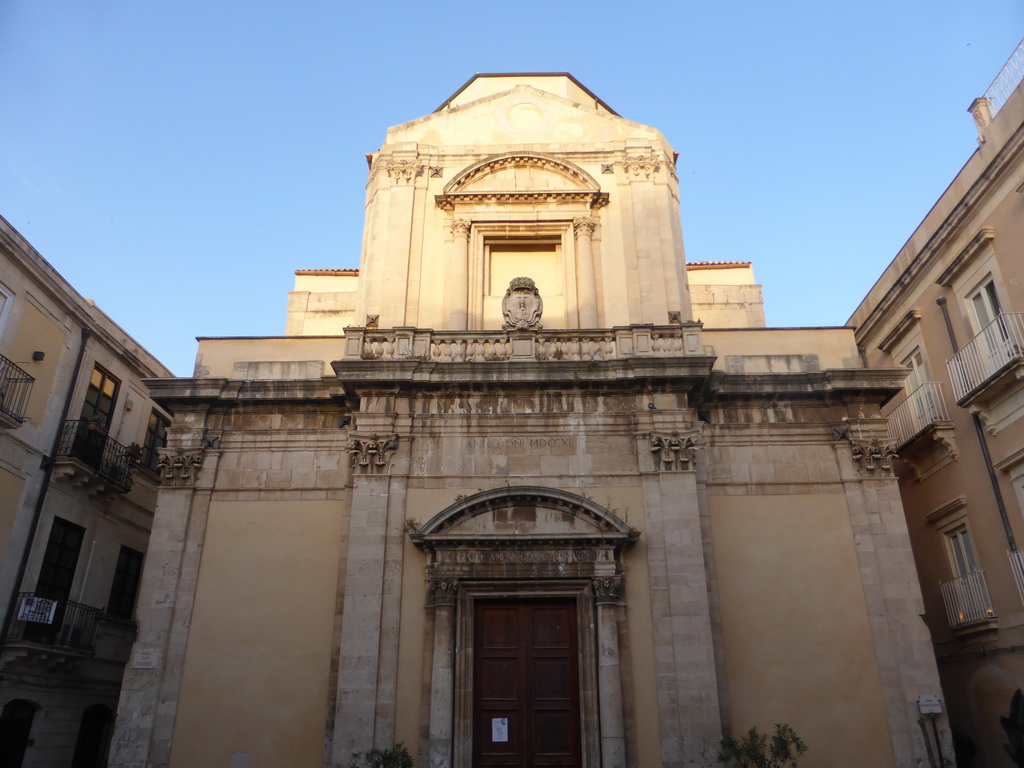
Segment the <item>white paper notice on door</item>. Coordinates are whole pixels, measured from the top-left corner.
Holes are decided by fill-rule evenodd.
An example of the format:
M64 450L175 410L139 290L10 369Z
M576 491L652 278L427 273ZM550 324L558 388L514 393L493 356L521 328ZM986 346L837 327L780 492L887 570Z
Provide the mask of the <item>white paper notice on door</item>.
M492 743L508 742L508 718L492 718Z

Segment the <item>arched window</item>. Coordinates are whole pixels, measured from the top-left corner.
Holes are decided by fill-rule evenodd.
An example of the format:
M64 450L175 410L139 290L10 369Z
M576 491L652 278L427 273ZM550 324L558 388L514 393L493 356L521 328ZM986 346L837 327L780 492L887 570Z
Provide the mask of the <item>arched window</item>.
M107 764L106 760L113 728L113 714L110 708L104 705L97 704L89 707L84 710L81 721L71 768L103 768Z

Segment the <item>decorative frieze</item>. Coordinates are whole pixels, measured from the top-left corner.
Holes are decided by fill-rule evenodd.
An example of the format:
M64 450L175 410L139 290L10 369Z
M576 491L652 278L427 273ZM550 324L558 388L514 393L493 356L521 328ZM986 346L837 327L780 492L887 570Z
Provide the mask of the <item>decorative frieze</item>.
M394 182L398 184L406 184L411 183L422 170L422 166L418 163L412 160L388 160L385 165L385 169L388 177Z
M653 433L650 436L650 448L654 460L655 468L659 471L680 471L692 469L697 449L697 437L696 433L690 435L680 436L676 430L667 436Z
M851 441L851 455L855 464L862 473L869 474L892 475L892 458L897 454L893 445L881 445L877 438L873 438L869 442L859 441Z
M370 438L364 438L352 437L349 442L349 452L351 457L353 470L363 474L385 474L389 466L391 457L398 446L399 437L397 433L387 440L382 442L374 433Z
M431 604L435 606L446 605L454 605L458 590L459 583L457 580L445 579L429 579L429 587L431 600Z
M511 281L502 302L502 310L505 321L502 330L516 330L539 329L543 328L540 322L543 310L543 302L535 282L530 277L516 277Z
M624 161L623 166L627 176L639 179L639 178L650 179L654 174L658 172L660 165L658 158L654 155L640 155L642 156L627 157Z
M622 600L624 589L624 579L620 576L595 578L592 582L595 602L599 604L602 603L616 603Z
M194 486L203 462L203 451L185 452L180 446L174 453L161 449L157 469L163 486L174 487Z

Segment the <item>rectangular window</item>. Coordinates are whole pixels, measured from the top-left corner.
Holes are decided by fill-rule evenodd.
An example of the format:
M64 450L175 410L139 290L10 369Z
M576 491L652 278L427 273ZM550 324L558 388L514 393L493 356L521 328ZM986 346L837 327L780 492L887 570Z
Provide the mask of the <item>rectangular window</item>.
M59 600L66 600L70 596L72 584L82 543L84 538L85 529L55 516L52 524L50 534L36 586L36 595Z
M158 449L166 446L167 438L167 430L170 424L169 420L164 417L154 409L151 413L146 434L141 461L142 466L154 471L158 471L159 453Z
M92 372L80 418L86 420L96 422L106 429L110 427L120 381L100 367L96 366Z
M961 578L975 573L977 569L969 534L965 524L951 530L946 534L950 555L951 563L955 577Z
M133 614L142 568L144 554L122 545L119 555L107 607L107 613L116 617L130 619Z
M995 282L991 279L987 279L979 289L969 297L977 332L981 332L991 324L1000 314L1000 303L996 291Z

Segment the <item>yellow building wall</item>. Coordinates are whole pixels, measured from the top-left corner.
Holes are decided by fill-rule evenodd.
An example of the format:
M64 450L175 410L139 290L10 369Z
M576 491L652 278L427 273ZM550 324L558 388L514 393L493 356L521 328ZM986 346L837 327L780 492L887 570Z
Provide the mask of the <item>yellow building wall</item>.
M26 419L38 425L43 421L46 407L56 372L60 363L66 332L30 302L26 301L11 351L11 359L20 363L22 368L35 378L27 409L25 413ZM37 362L20 362L31 361L33 351L45 351L45 360Z
M893 764L882 695L845 498L839 493L810 496L734 496L709 498L715 565L719 587L732 733L739 738L752 726L770 732L775 723L789 723L810 748L800 765L809 768L884 768Z
M183 673L180 706L173 737L172 768L227 764L232 753L239 751L252 755L251 768L279 768L266 762L267 755L288 755L288 768L319 768L322 764L339 557L343 516L339 501L212 502Z
M22 493L24 482L22 478L0 467L0 553L4 552L10 538Z

